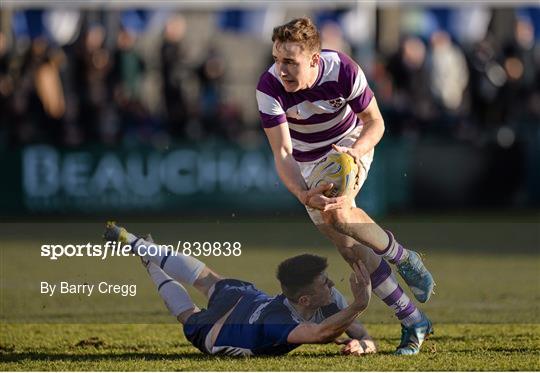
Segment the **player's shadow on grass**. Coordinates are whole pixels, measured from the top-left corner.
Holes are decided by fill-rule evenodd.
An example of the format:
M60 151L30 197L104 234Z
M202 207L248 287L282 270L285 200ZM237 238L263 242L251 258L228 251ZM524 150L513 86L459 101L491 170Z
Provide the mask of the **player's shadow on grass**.
M340 357L338 358L348 357L337 351L324 351L310 352L302 351L286 355L278 356L279 357L287 357L288 359L295 358L302 358L300 359L312 358L316 359L321 358L331 358ZM375 354L371 354L371 356L380 355L393 355L393 351L380 351ZM277 356L267 356L275 359ZM257 358L263 357L265 356L257 356ZM355 357L354 355L349 357Z
M85 352L75 353L55 353L33 352L9 352L0 354L0 358L4 362L37 361L76 361L81 362L85 361L114 360L139 359L148 360L171 360L186 359L199 361L200 360L208 360L208 355L198 352L170 353L127 352L115 353L89 353Z
M4 362L39 361L60 361L83 362L93 362L103 360L115 360L138 359L149 361L176 360L207 361L212 358L227 359L235 360L236 359L242 360L247 358L239 356L213 355L213 356L204 354L200 352L164 353L133 352L109 353L91 353L87 352L69 353L24 352L5 352L0 354L0 358ZM316 352L316 353L293 355L283 355L289 358L299 358L303 360L307 358L311 358L318 359L322 357L332 358L333 357L344 357L338 352ZM276 356L260 356L254 357L259 360L267 359L275 359ZM383 356L388 353L382 352Z
M506 353L536 353L540 352L540 348L536 348L508 347L492 347L490 348L475 349L474 352L479 352L483 353L483 352ZM469 353L473 352L473 349L457 349L453 350L446 351L448 352L457 353Z

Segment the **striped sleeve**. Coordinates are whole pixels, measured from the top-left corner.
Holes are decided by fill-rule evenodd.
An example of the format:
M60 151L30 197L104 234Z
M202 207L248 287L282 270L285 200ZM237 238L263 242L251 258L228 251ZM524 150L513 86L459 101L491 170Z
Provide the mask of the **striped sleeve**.
M275 82L272 82L273 77L268 73L264 73L261 77L257 86L256 95L259 113L261 118L262 126L265 128L271 128L287 121L285 112L280 102L274 93L276 89L275 86Z
M370 88L364 73L360 67L351 58L344 54L340 53L341 65L339 80L344 82L344 87L346 87L345 97L347 97L347 101L354 112L357 113L364 111L371 101L373 96L373 92Z

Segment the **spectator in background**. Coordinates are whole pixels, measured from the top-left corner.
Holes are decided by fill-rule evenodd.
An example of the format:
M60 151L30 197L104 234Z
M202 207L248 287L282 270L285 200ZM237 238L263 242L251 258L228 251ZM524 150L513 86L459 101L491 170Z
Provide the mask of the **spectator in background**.
M170 134L181 138L186 136L187 112L187 106L183 90L183 82L188 72L186 66L183 40L185 36L186 24L184 17L180 14L176 14L167 21L163 33L163 43L161 47L161 56L162 68L161 72L163 84L163 95L165 99L165 105L167 126Z
M482 127L489 126L500 122L502 117L501 109L504 105L500 100L501 96L500 91L506 82L506 73L498 60L497 47L489 33L486 38L474 46L469 57L470 70L471 106L474 110L472 112L472 119L477 125Z
M44 59L40 60L42 56L38 56L35 73L35 87L37 95L40 100L47 118L53 121L60 121L64 115L66 110L62 83L60 77L60 68L65 60L65 57L61 50L55 49L51 49L43 55Z
M221 121L220 112L220 106L223 99L224 93L225 61L222 55L215 47L211 47L202 63L197 69L197 76L199 80L200 88L199 109L198 114L202 125L203 133L218 136L223 135L224 129L227 124Z
M197 114L202 125L202 134L206 137L213 137L234 142L241 141L240 137L241 133L244 128L244 123L241 109L235 101L226 96L225 91L226 87L225 83L226 67L226 63L223 54L215 47L210 47L209 51L201 65L197 68L196 72L199 79L200 88L199 109Z
M538 81L534 51L534 28L530 20L526 18L518 17L516 21L514 37L503 49L503 65L507 78L506 83L501 93L502 95L501 101L506 103L503 115L506 122L527 121L535 120L534 114L536 111L536 121L540 116L538 106L539 102L535 102L534 97L539 95L537 83Z
M352 50L350 44L344 39L343 32L341 26L337 22L331 21L326 21L322 26L320 31L321 37L322 49L327 49L336 50L344 53L351 56Z
M425 44L420 38L413 36L407 36L403 41L398 52L390 58L387 68L391 78L393 95L389 123L392 123L393 130L397 129L398 132L406 132L416 134L422 127L427 127L436 116L436 112L432 97L430 83L430 75L427 63L427 53Z
M15 87L13 78L10 73L10 57L8 51L8 42L5 34L0 29L0 113L2 113L2 119L0 122L0 144L7 143L9 130L8 126L12 125L13 121L12 105L13 105L12 99Z
M15 83L13 110L14 115L15 137L18 142L25 143L37 141L44 141L58 144L62 135L62 121L66 107L64 97L64 93L59 70L65 59L63 52L50 46L48 40L40 34L32 40L30 46L23 57L19 75Z
M464 93L469 81L469 73L467 63L463 53L452 41L449 34L444 31L435 31L431 37L431 70L430 75L431 89L443 114L441 117L441 122L434 125L446 124L448 126L453 126L457 125L463 112Z
M144 62L135 49L135 45L137 38L135 31L122 27L117 35L116 48L113 61L114 65L110 72L109 79L112 85L113 96L120 122L123 124L124 136L137 138L139 140L145 141L149 136L147 125L147 113L140 99L143 75L145 70Z
M107 129L103 129L105 113L111 97L108 91L107 77L112 66L111 57L109 51L105 48L104 43L106 34L103 26L98 24L94 24L89 26L87 30L83 32L76 49L75 64L75 79L79 97L79 106L78 125L84 129L85 138L92 141L103 140L107 143L114 142L111 138L103 135L111 132Z

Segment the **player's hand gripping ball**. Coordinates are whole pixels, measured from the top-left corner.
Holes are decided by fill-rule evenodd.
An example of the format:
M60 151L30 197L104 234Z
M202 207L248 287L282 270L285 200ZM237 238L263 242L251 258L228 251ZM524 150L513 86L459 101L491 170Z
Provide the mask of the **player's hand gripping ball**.
M333 187L323 194L327 197L337 197L349 194L353 191L358 175L358 167L353 158L347 154L343 153L331 153L320 160L315 166L308 179L308 187L311 189L323 184L333 183Z

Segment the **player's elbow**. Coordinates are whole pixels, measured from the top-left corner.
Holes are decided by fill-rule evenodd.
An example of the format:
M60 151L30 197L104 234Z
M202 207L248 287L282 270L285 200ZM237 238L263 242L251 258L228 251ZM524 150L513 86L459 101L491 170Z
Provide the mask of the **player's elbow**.
M385 128L385 123L383 118L381 117L376 117L378 118L374 118L372 122L372 126L377 130L373 132L376 132L378 135L378 137L382 138L383 134L384 136Z
M274 154L274 159L277 165L278 163L284 162L292 157L292 149L288 147L284 146L277 149L273 152Z

